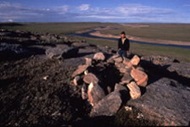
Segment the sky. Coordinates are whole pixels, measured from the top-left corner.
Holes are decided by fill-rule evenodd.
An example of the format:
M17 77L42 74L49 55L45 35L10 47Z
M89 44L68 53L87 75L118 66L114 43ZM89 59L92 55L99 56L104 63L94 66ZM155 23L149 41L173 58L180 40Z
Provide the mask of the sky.
M0 0L0 22L108 22L129 23L190 23L190 0Z

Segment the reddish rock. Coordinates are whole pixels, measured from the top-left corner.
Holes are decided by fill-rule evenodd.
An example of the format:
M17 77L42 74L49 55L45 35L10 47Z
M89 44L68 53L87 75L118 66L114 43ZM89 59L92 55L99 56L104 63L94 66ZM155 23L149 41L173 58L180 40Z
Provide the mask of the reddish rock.
M132 65L137 66L139 64L140 60L140 59L136 54L130 61Z
M140 70L136 69L132 69L131 72L131 77L134 78L135 82L136 81L139 86L145 87L147 85L148 79L148 75L144 72Z
M85 64L89 66L91 66L92 62L92 59L90 58L85 58L85 62L86 60Z
M123 63L125 64L125 68L132 69L133 68L133 64L129 61L124 61Z
M72 76L73 78L78 75L82 74L88 67L88 65L79 65L77 69L73 72Z
M126 69L124 64L122 63L115 63L116 68L122 73L126 73L127 69Z
M81 80L80 76L76 76L73 80L73 83L76 87L78 85L80 78Z
M122 57L117 57L112 59L114 60L114 61L118 63L124 62L123 61Z
M101 52L99 52L95 54L94 55L93 59L98 60L104 61L105 59L105 55Z
M89 87L88 85L88 90L87 95L88 93L88 99L89 103L93 106L97 104L104 96L105 98L105 93L103 89L96 83L90 83Z
M141 96L141 92L139 87L138 86L135 82L130 82L132 83L127 84L127 88L128 87L130 92L129 92L132 99L136 99L140 97Z
M84 76L83 81L88 84L93 83L98 83L99 81L99 79L92 73L86 73L88 74Z

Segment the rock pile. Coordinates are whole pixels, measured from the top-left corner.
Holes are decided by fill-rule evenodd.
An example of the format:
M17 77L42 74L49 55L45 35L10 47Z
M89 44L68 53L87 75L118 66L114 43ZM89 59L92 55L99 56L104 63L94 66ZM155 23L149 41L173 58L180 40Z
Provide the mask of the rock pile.
M133 99L137 99L138 98L142 95L141 92L141 87L146 87L148 79L148 76L139 65L140 59L136 54L132 59L123 58L117 55L114 55L110 57L106 56L104 53L100 52L94 54L93 58L85 58L86 62L85 64L81 65L79 65L77 69L73 72L72 77L72 83L76 86L81 86L82 98L88 100L92 107L92 109L90 113L90 116L111 116L115 114L120 108L122 104L128 100L129 98Z

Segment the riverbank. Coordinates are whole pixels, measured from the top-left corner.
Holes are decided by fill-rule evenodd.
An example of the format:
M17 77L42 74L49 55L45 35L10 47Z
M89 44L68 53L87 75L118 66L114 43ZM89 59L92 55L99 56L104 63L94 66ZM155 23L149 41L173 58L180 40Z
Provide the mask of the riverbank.
M133 41L144 42L154 44L160 44L169 45L184 46L190 46L190 42L176 41L172 41L166 40L156 39L144 38L128 35L127 36L128 39ZM108 38L112 38L116 39L120 37L115 35L109 34L103 34L102 35L101 30L97 30L99 31L96 31L89 33L90 35L98 37Z

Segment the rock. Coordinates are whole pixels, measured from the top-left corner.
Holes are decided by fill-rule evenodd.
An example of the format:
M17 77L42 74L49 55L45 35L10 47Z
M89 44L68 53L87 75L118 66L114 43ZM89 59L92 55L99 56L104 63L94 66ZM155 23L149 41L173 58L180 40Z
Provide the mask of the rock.
M134 77L134 79L137 83L139 86L145 87L147 85L148 79L148 75L144 72L140 70L136 69L132 69L130 74L133 79Z
M121 80L120 84L126 84L130 83L131 79L132 81L133 79L130 75L130 73L126 72L123 76Z
M127 91L127 88L124 86L120 84L116 83L114 89L114 91L123 91L121 90Z
M93 59L98 60L104 61L105 59L105 55L101 52L99 52L95 54L93 58Z
M141 92L139 87L138 86L135 82L130 82L132 83L127 84L127 88L128 87L130 92L129 92L132 99L136 99L140 97L141 96Z
M133 67L132 63L129 61L125 61L123 62L125 66L125 68L132 69Z
M136 54L130 61L133 66L137 66L139 64L140 60L140 59Z
M90 85L88 87L88 93L87 91L89 103L93 106L97 104L101 99L105 97L105 92L104 91L98 84L94 83L90 83Z
M79 49L74 47L70 47L66 45L57 45L57 46L52 48L52 47L47 49L45 53L46 53L47 57L52 59L53 58L59 59L62 58L69 58L77 56L78 52Z
M99 81L99 79L92 73L88 73L84 76L83 81L88 84L93 83L97 84Z
M92 109L90 113L91 118L92 117L101 116L111 116L115 114L120 108L122 104L122 102L121 95L119 91L116 91L112 92L105 97L96 104Z
M91 66L92 62L92 59L90 58L85 58L85 64L89 66Z
M87 71L88 65L79 65L77 69L73 72L72 77L73 78L78 75L82 74L86 69Z
M76 76L73 80L73 84L76 86L78 86L80 79L81 79L80 76Z
M122 63L115 63L116 68L122 73L126 73L127 69L126 69L124 64Z
M123 58L121 57L120 57L113 58L114 61L118 63L119 63L123 62Z
M160 125L163 126L189 126L190 116L190 90L185 86L184 86L176 81L168 78L161 78L158 80L151 84L146 87L146 93L140 98L136 100L132 100L128 101L128 105L134 106L136 108L140 110L144 114L147 119L157 121L162 124Z

